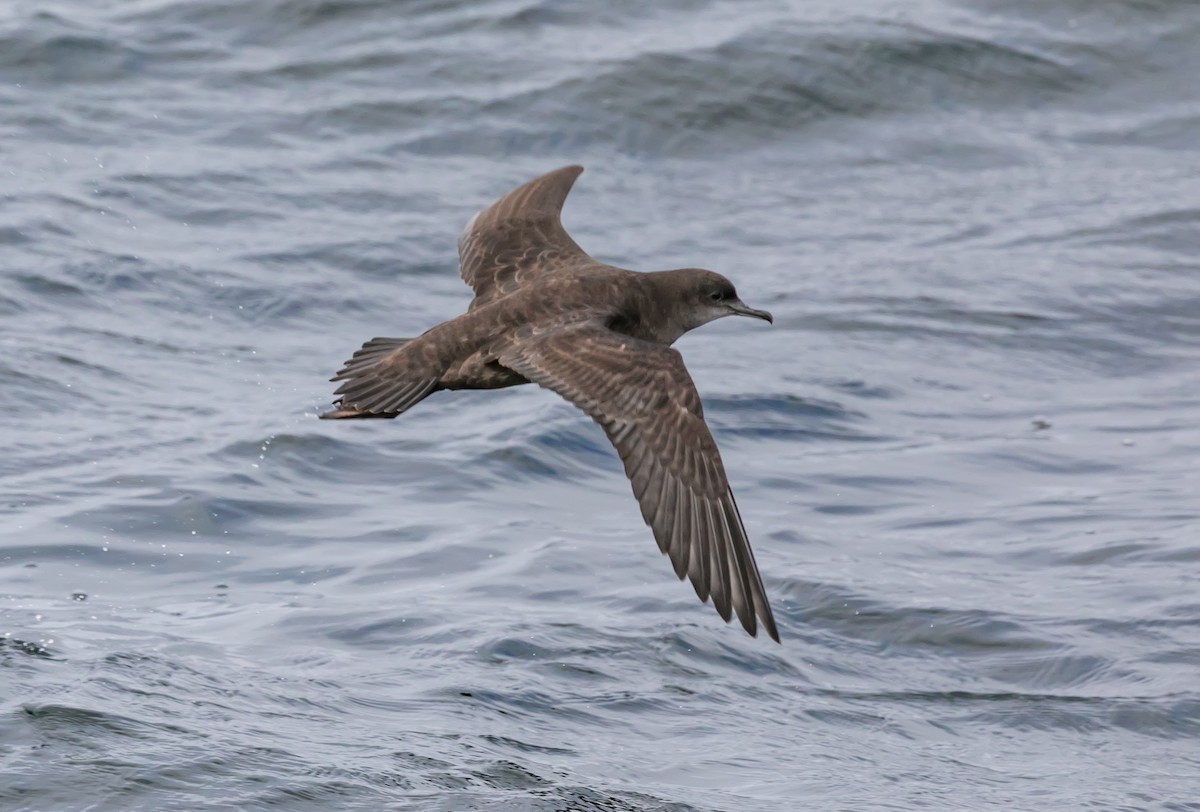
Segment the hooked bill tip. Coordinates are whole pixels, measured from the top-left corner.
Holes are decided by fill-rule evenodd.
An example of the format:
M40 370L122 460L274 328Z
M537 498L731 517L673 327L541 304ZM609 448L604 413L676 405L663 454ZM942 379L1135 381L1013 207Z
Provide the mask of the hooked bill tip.
M736 304L731 304L730 308L735 314L745 316L759 318L773 325L773 315L768 311L751 308L740 302Z

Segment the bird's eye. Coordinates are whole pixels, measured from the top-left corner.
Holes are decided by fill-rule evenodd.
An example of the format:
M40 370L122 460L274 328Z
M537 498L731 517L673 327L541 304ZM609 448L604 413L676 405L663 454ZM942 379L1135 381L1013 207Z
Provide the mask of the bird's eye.
M713 301L721 301L724 297L724 293L718 290L714 290L709 294L709 298Z

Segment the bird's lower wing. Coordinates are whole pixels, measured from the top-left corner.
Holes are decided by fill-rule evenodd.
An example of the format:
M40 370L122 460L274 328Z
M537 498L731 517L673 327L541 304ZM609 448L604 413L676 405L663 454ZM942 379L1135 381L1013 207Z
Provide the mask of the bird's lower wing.
M532 332L498 353L502 364L575 404L601 425L620 455L644 516L662 552L669 555L679 578L688 577L702 601L712 598L715 608L727 622L735 611L746 631L755 636L758 619L776 642L779 636L747 536L725 474L717 446L703 418L699 396L677 350L617 334L596 322Z

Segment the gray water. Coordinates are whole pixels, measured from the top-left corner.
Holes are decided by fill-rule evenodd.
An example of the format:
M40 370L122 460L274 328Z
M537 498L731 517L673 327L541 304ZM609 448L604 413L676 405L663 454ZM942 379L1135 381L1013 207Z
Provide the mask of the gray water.
M0 804L4 810L1200 810L1200 4L1178 0L991 0L639 3L431 0L19 0L0 8ZM660 558L604 434L570 406L538 388L438 394L398 421L320 423L340 361L372 335L413 335L464 310L471 294L457 276L455 237L470 214L520 182L573 161L587 166L563 215L576 240L599 259L642 270L700 264L730 275L746 302L775 312L776 325L729 319L681 339L746 521L784 639L781 646L725 625Z

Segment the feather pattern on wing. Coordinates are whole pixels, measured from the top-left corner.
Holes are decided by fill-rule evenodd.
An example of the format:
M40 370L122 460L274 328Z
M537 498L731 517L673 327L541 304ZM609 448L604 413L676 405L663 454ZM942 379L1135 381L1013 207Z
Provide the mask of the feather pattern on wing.
M703 602L711 598L719 614L728 622L735 612L746 631L755 636L759 620L772 639L779 640L775 621L715 442L704 420L700 398L678 352L666 346L615 333L596 321L524 332L498 353L500 362L534 382L556 392L591 416L605 431L621 457L646 523L651 527L659 547L670 558L679 578L688 577Z
M567 166L543 175L515 189L472 217L458 239L461 277L476 293L471 309L491 302L555 270L595 262L574 241L561 226L560 213L566 197L583 168L579 166Z

